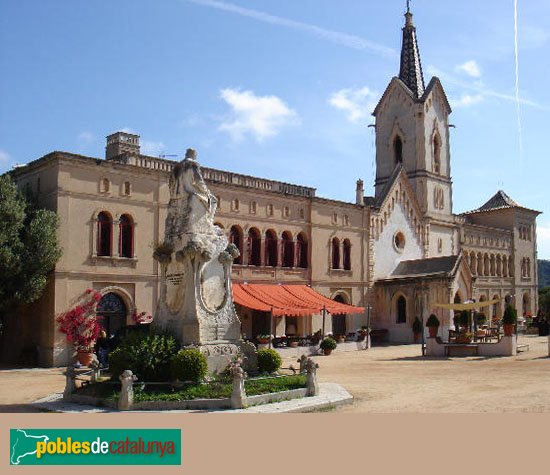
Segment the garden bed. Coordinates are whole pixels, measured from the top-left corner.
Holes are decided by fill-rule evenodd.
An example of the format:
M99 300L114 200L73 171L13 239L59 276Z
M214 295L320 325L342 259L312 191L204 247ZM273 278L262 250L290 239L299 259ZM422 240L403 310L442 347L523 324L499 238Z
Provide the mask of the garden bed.
M230 408L232 387L231 383L215 382L183 385L159 384L151 383L144 386L137 383L134 388L134 402L132 406L132 410L150 410ZM245 381L245 388L249 405L255 405L302 397L306 397L306 375L292 375L286 376L253 378ZM120 384L108 381L88 385L78 389L71 395L71 401L77 403L112 407L116 407L120 391Z

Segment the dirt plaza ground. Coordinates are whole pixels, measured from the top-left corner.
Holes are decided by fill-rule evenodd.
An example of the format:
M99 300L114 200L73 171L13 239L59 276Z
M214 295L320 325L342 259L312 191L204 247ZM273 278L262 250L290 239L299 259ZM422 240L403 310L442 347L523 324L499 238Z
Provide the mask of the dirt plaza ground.
M476 357L431 359L420 356L420 345L406 345L375 347L366 351L335 353L327 357L314 357L320 366L318 373L320 382L336 382L345 387L355 398L354 404L334 409L342 412L403 413L550 412L550 359L548 355L548 341L546 337L520 336L519 343L529 344L529 350L514 357L488 358ZM51 393L63 391L65 379L63 375L64 368L38 369L14 369L0 368L0 412L33 412L37 410L30 405L34 400ZM283 365L296 364L294 360L286 360Z

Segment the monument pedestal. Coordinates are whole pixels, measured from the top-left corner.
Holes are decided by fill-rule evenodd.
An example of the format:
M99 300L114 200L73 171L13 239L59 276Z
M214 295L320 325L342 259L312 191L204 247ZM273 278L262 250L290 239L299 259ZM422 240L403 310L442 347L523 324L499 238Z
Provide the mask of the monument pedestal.
M173 332L184 347L197 347L207 358L210 372L222 372L231 360L235 360L238 355L244 357L243 365L247 371L254 372L257 368L255 347L241 339L241 326L233 304L231 281L231 268L234 259L239 256L239 249L233 244L229 244L224 232L213 223L217 202L206 186L193 150L188 150L184 161L175 166L170 177L170 198L166 222L164 242L156 248L154 255L161 267L160 297L154 321L154 325Z

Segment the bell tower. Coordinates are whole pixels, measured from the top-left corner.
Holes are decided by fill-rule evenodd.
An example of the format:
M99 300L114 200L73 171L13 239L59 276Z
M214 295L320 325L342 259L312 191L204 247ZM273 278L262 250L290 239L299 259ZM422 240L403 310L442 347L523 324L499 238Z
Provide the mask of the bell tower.
M391 180L397 168L402 167L409 179L424 214L440 219L450 218L452 211L452 184L450 176L450 162L448 117L451 109L440 81L437 77L433 77L426 88L425 84L417 38L416 28L413 23L413 17L408 2L403 30L399 76L392 78L373 114L376 119L376 171L375 192L377 199L384 191L385 185Z

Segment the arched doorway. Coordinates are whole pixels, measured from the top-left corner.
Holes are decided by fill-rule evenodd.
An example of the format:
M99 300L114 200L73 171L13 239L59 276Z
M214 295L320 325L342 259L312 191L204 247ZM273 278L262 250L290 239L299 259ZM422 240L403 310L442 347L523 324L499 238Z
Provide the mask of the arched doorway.
M332 314L332 332L334 337L341 335L347 335L346 328L346 314ZM348 304L342 295L336 295L333 300L340 303Z
M126 323L127 308L120 296L113 292L109 292L104 295L98 303L96 312L99 317L101 317L100 322L105 329L108 336L114 335L119 328L123 327Z

